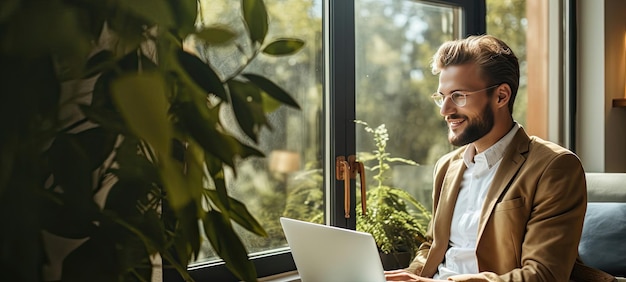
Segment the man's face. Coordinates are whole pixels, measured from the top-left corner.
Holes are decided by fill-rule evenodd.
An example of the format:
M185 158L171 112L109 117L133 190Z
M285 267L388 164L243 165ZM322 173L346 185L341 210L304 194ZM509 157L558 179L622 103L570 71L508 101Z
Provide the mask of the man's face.
M440 74L438 91L445 96L444 102L440 112L447 122L449 130L448 138L450 143L456 146L462 146L477 141L491 131L494 125L494 111L491 107L490 97L486 94L494 89L484 90L466 95L466 104L461 107L452 102L450 95L453 92L466 93L486 88L490 86L480 76L478 70L474 64L466 64L464 65L450 66L443 69Z

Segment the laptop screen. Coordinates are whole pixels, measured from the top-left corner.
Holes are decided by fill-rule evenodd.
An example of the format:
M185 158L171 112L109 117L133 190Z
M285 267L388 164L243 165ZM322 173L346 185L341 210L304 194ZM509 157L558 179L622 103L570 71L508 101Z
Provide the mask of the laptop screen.
M280 220L300 277L303 282L332 281L362 281L381 282L385 281L383 266L374 240L371 234L362 232L308 222L282 217Z

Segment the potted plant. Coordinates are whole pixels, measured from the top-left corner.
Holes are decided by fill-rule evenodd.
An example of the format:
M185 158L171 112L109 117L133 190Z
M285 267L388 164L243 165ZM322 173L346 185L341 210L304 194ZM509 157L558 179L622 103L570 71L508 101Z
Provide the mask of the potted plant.
M421 243L425 241L425 231L432 215L424 206L406 191L400 188L387 185L388 175L392 169L392 163L400 163L417 166L416 162L407 159L391 156L386 150L387 143L389 137L384 123L375 128L371 128L366 122L357 119L357 123L365 126L365 131L372 134L376 148L371 152L358 152L357 157L358 161L363 162L367 170L376 173L373 177L375 185L368 187L366 194L366 214L357 208L357 221L356 230L372 234L379 250L384 268L388 270L407 267L416 253ZM366 164L374 163L370 166Z
M259 236L267 234L243 204L228 194L224 172L227 167L234 170L237 159L263 155L254 146L261 128L268 126L266 102L285 104L297 108L297 104L284 90L263 76L246 71L246 66L258 55L282 56L297 52L304 42L293 38L267 40L268 16L262 0L240 0L245 31L239 32L227 26L196 27L200 0L126 1L78 1L11 1L0 3L0 82L2 102L0 107L0 220L3 230L0 234L0 278L9 281L42 281L45 267L58 262L49 252L42 233L80 242L62 261L62 281L150 281L154 255L160 255L165 268L175 269L188 282L187 264L198 255L203 235L235 276L244 281L256 280L256 271L234 229L235 223ZM228 44L238 37L249 42L242 48L242 64L233 71L217 69L193 51L183 48L183 41L190 37L208 46ZM223 124L218 114L226 106L233 111L242 134L234 135ZM100 203L93 199L104 196Z

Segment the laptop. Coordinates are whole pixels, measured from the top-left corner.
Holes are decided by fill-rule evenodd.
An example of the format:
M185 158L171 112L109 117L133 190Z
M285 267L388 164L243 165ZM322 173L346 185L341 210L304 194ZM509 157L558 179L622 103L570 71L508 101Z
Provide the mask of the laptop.
M281 217L280 221L302 282L330 282L334 281L343 282L357 281L362 282L385 282L385 277L383 268L375 242L371 234L357 231Z

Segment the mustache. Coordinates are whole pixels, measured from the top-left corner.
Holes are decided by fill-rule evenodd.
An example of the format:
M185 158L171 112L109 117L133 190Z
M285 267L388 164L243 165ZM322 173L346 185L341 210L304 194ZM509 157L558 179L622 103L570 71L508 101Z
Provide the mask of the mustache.
M445 118L446 120L453 119L466 119L468 118L464 115L457 114L453 114L451 115L450 115Z

